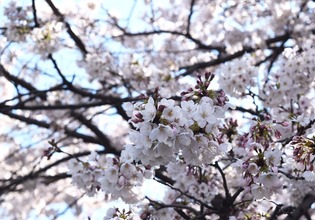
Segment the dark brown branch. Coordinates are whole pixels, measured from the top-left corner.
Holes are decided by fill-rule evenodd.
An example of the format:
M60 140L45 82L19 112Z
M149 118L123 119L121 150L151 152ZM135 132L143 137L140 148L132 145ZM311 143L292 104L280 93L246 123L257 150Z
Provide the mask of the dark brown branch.
M166 182L162 181L161 181L158 179L155 178L153 179L160 183L171 188L172 189L187 197L193 201L194 201L207 208L211 210L219 210L202 201L198 199L193 196L192 196L185 192L182 192L180 189L176 188L170 184Z
M106 147L104 144L104 142L95 137L83 134L73 130L66 127L65 126L65 131L64 131L66 135L70 135L68 136L76 138L83 140L85 143L89 143L98 144L98 145Z
M187 66L180 67L180 70L184 70L186 71L182 74L179 75L182 76L186 76L191 74L197 70L200 69L202 69L224 63L240 57L246 53L250 53L256 50L257 50L257 48L249 47L245 47L244 49L233 54L227 55L223 57L220 57L217 59L206 62L195 63L195 64ZM287 33L283 35L268 39L265 41L267 45L270 45L277 42L287 41L290 37L290 35L291 34Z
M4 67L1 63L0 65L0 72L7 80L11 82L15 85L18 86L18 85L21 86L29 91L34 92L35 92L38 90L29 83L24 80L19 78L15 76L10 74Z
M307 210L308 212L308 210L315 201L315 195L310 193L304 197L304 198L302 202L293 212L293 213L288 215L285 219L286 220L295 220L300 219L303 215L308 216Z
M265 118L264 117L261 113L256 111L252 109L248 109L238 106L236 106L235 109L233 109L231 110L236 110L244 113L248 113L255 116L259 117L261 119Z
M64 210L56 214L52 220L56 220L61 216L65 214L68 210L78 203L78 202L85 194L84 192L82 195L77 198L76 198L69 204L68 205Z
M115 107L118 114L126 121L128 121L130 119L128 115L127 116L126 112L121 105L115 105L117 106L113 106Z
M305 180L305 178L303 177L297 177L285 172L281 170L278 170L278 172L284 175L288 178L294 180Z
M186 71L182 74L179 76L186 76L191 74L197 70L200 69L202 69L220 64L234 59L240 57L246 53L249 53L254 51L256 49L252 48L246 48L242 50L230 55L220 58L206 62L202 62L198 63L188 66L180 67L180 71L181 70L185 69Z
M152 205L156 207L156 210L158 210L166 208L172 208L179 209L183 210L181 209L186 209L192 212L197 215L199 213L196 210L191 207L184 205L175 203L169 204L165 204L161 202L155 201L149 198L150 197L145 197Z
M38 20L37 16L37 12L35 2L35 0L32 0L32 6L34 21L34 27L39 27L40 26Z
M116 155L118 155L121 153L113 146L112 145L110 139L96 126L93 124L91 120L89 120L86 118L81 114L74 111L73 112L72 110L71 115L79 121L88 128L97 136L99 140L101 140L103 144L101 144L112 153Z
M45 128L47 129L51 128L51 125L49 123L42 121L41 121L27 117L13 113L9 111L5 111L1 112L1 113L10 117L11 118L16 119L27 124L32 125L30 124L37 125L39 127Z
M122 99L118 97L108 96L102 94L92 93L82 88L78 88L74 86L71 82L66 79L66 78L62 73L56 61L51 54L48 57L52 62L56 71L57 71L58 75L62 78L63 82L67 87L69 90L84 97L86 97L104 100L104 103L111 104L118 104L129 101L134 101L138 99L126 98Z
M218 170L221 176L222 180L225 193L226 200L230 200L231 196L230 192L229 191L229 187L228 189L227 183L224 172L222 170L217 161L213 166Z
M233 195L230 200L231 206L235 201L238 196L239 196L242 191L244 191L244 188L242 187L240 187Z
M36 90L36 91L19 94L16 96L12 98L5 100L4 101L0 103L0 107L1 109L7 107L8 109L12 109L13 106L7 105L5 104L8 102L14 101L15 100L19 100L20 102L16 105L14 106L23 106L28 101L21 101L22 97L25 97L30 96L30 99L34 100L34 97L45 97L47 96L47 93L55 91L61 91L66 89L64 87L63 89L63 84L58 84L48 89L42 90ZM33 97L31 97L32 95Z
M282 207L283 207L283 204L278 204L272 214L270 218L268 219L271 220L276 220L280 212Z
M186 34L190 35L190 30L191 20L194 10L193 12L193 8L195 4L195 0L191 0L190 9L190 10L187 21L187 25Z
M206 45L204 44L199 40L191 36L190 33L185 33L177 31L163 30L156 30L140 32L132 33L129 32L120 26L119 26L117 22L115 22L115 26L120 29L123 33L123 35L114 36L117 38L121 38L127 36L131 37L144 36L160 34L169 34L177 36L182 36L190 40L196 44L197 45L197 49L223 51L225 50L225 47L220 46Z
M48 129L54 127L51 124L43 121L41 121L27 117L20 115L7 111L3 112L1 112L1 113L10 117L18 120L27 124L31 125L31 124L35 125L39 127ZM86 143L92 143L100 145L105 147L107 146L103 144L108 144L103 141L95 137L79 133L78 132L73 130L66 127L64 129L65 134L69 135L71 137L81 139ZM111 152L114 153L116 152Z
M314 125L315 121L315 119L314 119L310 121L307 125L300 128L296 134L291 136L291 137L284 139L286 140L281 140L278 142L282 142L283 147L284 146L290 143L295 136L300 136L304 134L305 134L306 130L310 128Z
M58 17L60 21L64 23L67 29L67 31L70 36L77 46L81 51L85 56L88 52L84 44L80 38L75 34L71 28L70 24L67 22L65 20L64 16L58 9L51 0L46 0L47 3L51 8L54 14Z
M8 184L4 184L0 186L0 195L2 195L11 191L13 191L21 184L28 180L30 180L34 179L38 177L43 173L52 168L55 167L60 164L68 161L73 158L77 158L88 155L92 152L88 151L84 151L84 152L77 153L70 156L67 156L52 163L36 171L32 172L26 175L17 177L17 178L11 180ZM108 152L105 150L103 151L97 151L98 154L105 154Z
M155 176L159 181L160 183L167 184L169 187L169 185L172 186L175 182L174 180L169 177L166 176L162 173L166 170L162 168L166 168L162 166L163 167L159 167L161 168L155 170Z
M30 106L18 104L13 106L5 105L0 106L1 108L0 110L4 111L16 109L27 110L71 110L83 108L88 109L86 108L94 107L111 104L112 103L109 103L104 101L100 101L98 102L87 103L71 104L65 104L47 105L36 105Z
M71 177L71 175L67 173L58 173L60 174L52 175L39 175L38 177L40 180L40 182L46 185L48 185L55 182L60 180L63 179Z

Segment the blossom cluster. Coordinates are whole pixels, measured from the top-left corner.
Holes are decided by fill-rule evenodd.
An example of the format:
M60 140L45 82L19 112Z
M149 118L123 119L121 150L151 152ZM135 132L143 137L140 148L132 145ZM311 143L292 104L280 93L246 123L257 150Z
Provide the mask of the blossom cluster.
M130 12L119 13L104 1L87 0L79 1L70 0L63 4L53 1L12 1L0 1L4 9L0 35L1 63L0 90L1 104L0 117L2 121L0 139L6 147L2 155L0 188L2 205L0 216L8 215L15 219L26 219L36 212L56 219L61 213L49 205L60 201L80 214L82 202L87 207L85 194L92 196L106 194L105 198L121 199L127 203L138 204L139 210L110 209L104 219L230 219L269 218L272 212L287 205L299 206L306 194L314 192L315 172L315 106L314 102L315 70L315 21L315 1L271 1L210 1L172 0L168 3L156 0L132 1ZM155 201L149 195L143 196L141 188L145 180L152 178L168 187L163 201ZM202 72L205 68L215 73L218 85L214 85L213 75L207 72L204 77L198 76L196 85L181 93L185 82L190 83L192 74ZM42 159L42 149L37 149L49 136L66 148L49 147ZM69 170L72 178L67 178L63 162L70 159ZM106 149L84 159L85 154L101 147ZM227 95L237 109L231 110ZM137 100L125 105L127 115L123 110L123 102ZM292 214L284 208L277 213ZM35 202L25 204L29 199ZM67 156L60 158L65 151Z
M198 165L210 163L216 160L229 151L230 146L219 138L219 126L222 122L225 116L225 112L229 107L226 103L226 97L222 91L216 92L209 89L210 83L213 78L208 72L204 80L200 77L195 88L182 93L184 100L178 103L172 99L158 98L157 94L155 98L150 97L144 102L138 102L126 105L127 110L127 114L131 117L130 121L136 129L130 131L129 135L131 143L127 145L125 149L122 153L122 158L128 162L135 161L140 161L145 165L166 165L171 162L175 162L178 158L182 158L187 164Z
M129 163L121 162L117 159L112 157L108 157L104 155L99 155L94 152L89 157L88 163L75 159L69 160L69 172L72 176L72 182L80 188L84 190L89 196L93 196L97 192L101 190L112 199L122 198L125 202L132 203L138 202L142 198L138 188L141 187L143 180L152 177L152 171L142 166Z
M188 200L193 199L205 204L212 204L214 208L221 207L222 188L223 182L216 173L216 169L230 161L230 166L224 175L236 181L230 184L236 188L240 187L244 189L243 198L259 200L277 195L285 188L289 186L298 193L308 185L301 183L294 185L288 176L295 174L301 180L314 181L313 164L314 152L312 148L313 141L300 138L294 138L285 150L280 140L283 136L283 131L291 124L286 121L276 121L269 115L261 115L261 118L253 118L248 132L239 135L237 131L238 125L237 120L229 119L225 113L231 107L223 90L216 91L211 89L211 85L214 75L207 72L204 77L198 76L196 86L181 93L183 99L162 98L156 90L153 96L146 97L143 101L125 104L126 111L130 119L129 121L133 127L129 134L130 143L126 144L120 158L120 162L112 157L106 164L92 172L98 166L84 165L85 169L74 170L73 175L74 182L89 192L95 193L99 189L103 190L114 198L121 198L130 204L139 201L140 192L136 191L136 187L142 184L147 167L157 168L165 164L167 174L174 182L172 189L177 189L166 191L164 204L185 204ZM172 218L176 215L173 209L162 208L163 212L152 209L149 206L141 210L140 215L162 218L166 216ZM85 173L93 173L94 177L83 177L89 182L81 183L80 174ZM296 173L296 167L301 167L301 162L305 166L300 169L300 173ZM242 216L245 212L239 212L237 216ZM189 216L193 217L193 213L187 212ZM99 164L99 159L94 160ZM290 151L292 156L290 161Z
M18 7L16 3L17 2L12 1L5 9L4 11L4 15L8 17L8 20L6 34L8 40L16 42L22 42L26 40L27 34L31 33L31 28L32 20L27 12L32 10L30 6L25 9L27 10L23 10L22 7Z
M305 96L311 91L314 86L315 71L315 66L314 62L315 56L315 50L313 46L314 42L315 41L311 40L304 43L304 44L301 48L297 47L293 48L294 49L289 48L285 50L282 57L279 62L280 68L273 71L267 84L265 90L261 90L261 96L264 100L264 104L269 107L275 107L279 106L288 107L291 100L299 104L302 109L306 112L313 111L310 105L303 103L309 99Z
M32 32L32 39L35 43L35 47L33 49L35 52L41 55L44 60L48 56L46 55L56 52L60 49L61 45L61 37L63 33L63 23L54 21L50 21L46 23L46 24L39 28L34 28Z
M219 83L221 88L229 95L240 98L245 96L251 88L257 86L257 76L258 68L253 65L253 61L247 56L245 56L240 59L237 59L231 62L228 62L219 67L216 71L215 74L219 76Z
M178 189L182 192L187 192L191 196L200 200L206 203L211 203L215 196L219 194L220 183L217 177L213 175L215 173L213 167L204 165L200 170L197 166L188 166L184 163L179 161L175 163L170 163L167 167L168 174L172 177L172 179L176 181L174 187Z

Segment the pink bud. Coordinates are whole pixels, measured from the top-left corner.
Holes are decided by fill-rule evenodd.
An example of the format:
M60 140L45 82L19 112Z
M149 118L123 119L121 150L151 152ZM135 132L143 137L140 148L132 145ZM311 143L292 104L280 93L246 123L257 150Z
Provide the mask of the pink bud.
M158 111L162 112L166 107L165 105L159 105L158 110Z
M135 117L139 118L137 119L142 119L143 117L143 115L139 112L138 111L135 115Z
M280 131L276 129L275 132L275 137L278 139L280 139L282 135Z
M118 180L118 185L120 186L124 186L126 183L126 178L122 175L121 175Z
M247 170L247 169L249 165L249 163L247 162L243 162L242 164L242 168L243 170Z
M282 126L287 127L288 127L290 123L287 121L285 121L281 123Z
M206 72L205 75L205 79L208 80L211 74L210 72Z

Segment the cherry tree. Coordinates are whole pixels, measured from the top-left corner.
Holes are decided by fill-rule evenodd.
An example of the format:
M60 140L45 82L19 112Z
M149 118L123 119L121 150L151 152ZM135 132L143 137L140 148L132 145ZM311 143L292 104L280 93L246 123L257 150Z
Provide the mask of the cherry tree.
M106 219L276 219L312 219L315 215L314 207L315 197L315 137L314 133L315 111L315 2L308 0L253 1L165 0L104 1L88 0L73 1L39 0L17 1L2 1L0 39L0 126L1 154L0 194L1 202L0 215L9 219L57 219L70 212L79 219L96 219L95 213ZM161 198L154 198L157 186L164 190ZM155 183L150 192L142 188L147 182ZM111 201L119 201L127 206L112 205Z

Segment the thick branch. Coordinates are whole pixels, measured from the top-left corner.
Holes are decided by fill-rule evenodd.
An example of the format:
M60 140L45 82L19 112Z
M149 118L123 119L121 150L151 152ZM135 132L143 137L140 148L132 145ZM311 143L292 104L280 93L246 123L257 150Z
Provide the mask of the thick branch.
M113 146L112 146L111 142L107 136L96 126L93 124L91 120L89 120L86 118L81 114L74 111L73 112L72 110L71 115L79 121L88 128L97 136L99 140L101 140L103 144L101 144L112 153L118 155L121 153Z
M58 9L51 0L46 0L47 3L51 8L54 14L58 17L60 21L64 23L67 29L67 31L70 36L73 40L77 46L81 51L85 56L88 52L84 44L80 38L75 34L71 28L70 24L67 22L65 20L64 16Z
M288 215L285 219L286 220L295 220L299 219L304 215L308 215L307 212L307 211L315 201L315 195L314 195L310 193L305 196L301 204L294 210L292 214Z
M0 65L0 71L5 78L9 81L13 83L13 84L18 86L19 85L28 90L28 91L35 92L38 90L29 83L24 80L19 78L15 76L10 74L4 67L1 63Z
M47 105L39 105L27 106L18 104L13 106L5 105L0 106L2 110L11 110L15 109L28 110L71 110L83 108L86 109L92 107L96 107L109 104L112 104L105 101L101 101L97 102L87 103L69 104L65 104Z
M3 111L5 112L1 112L1 113L10 117L16 119L29 125L35 125L39 127L48 129L52 127L53 127L53 125L49 123L42 121L41 121L27 117L13 113L9 111ZM106 147L105 142L95 137L79 133L78 132L73 130L66 127L64 129L65 134L69 135L71 137L81 139L86 143L89 143L98 144L102 146ZM116 152L111 152L114 153Z
M34 22L34 24L35 22L34 27L39 27L38 19L37 16L37 12L35 2L35 0L32 0L32 8L33 12Z
M245 47L244 49L233 54L227 55L223 57L220 57L217 59L206 62L195 63L195 64L187 66L180 67L180 70L187 70L182 74L179 76L185 76L189 75L195 71L199 69L202 69L224 63L240 57L246 53L250 53L256 50L257 50L257 48L249 47ZM268 39L265 41L267 45L269 45L278 42L286 41L290 38L290 34L289 33L285 33L287 34L282 35L272 38Z
M169 34L177 36L182 36L190 40L196 44L197 45L197 49L211 50L224 51L225 47L219 46L208 45L204 44L199 40L191 36L190 33L185 33L177 31L165 30L155 30L151 31L137 32L133 33L129 32L120 26L116 23L115 22L115 26L119 28L123 33L123 35L116 36L116 38L119 37L129 36L130 37L144 36L160 34Z

